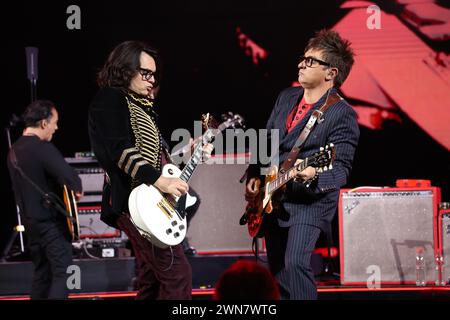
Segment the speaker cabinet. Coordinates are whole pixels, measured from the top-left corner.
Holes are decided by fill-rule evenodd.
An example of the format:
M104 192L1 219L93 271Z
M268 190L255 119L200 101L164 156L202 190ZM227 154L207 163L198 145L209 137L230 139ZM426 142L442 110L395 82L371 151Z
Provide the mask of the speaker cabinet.
M101 208L99 204L95 206L78 206L78 217L80 229L80 238L107 238L120 237L121 235L120 229L118 230L105 224L105 223L100 220Z
M440 190L434 186L427 188L399 188L361 189L356 192L349 190L341 190L339 208L340 250L341 278L341 284L366 285L370 283L389 284L416 284L416 251L419 247L424 249L425 270L425 279L427 283L434 283L435 278L434 257L438 249L437 232L437 215L440 198Z
M440 231L440 244L442 252L442 256L444 260L443 269L443 278L447 284L450 284L450 209L445 209L440 211L439 229Z
M244 211L246 204L244 197L245 183L238 182L247 168L248 158L244 156L231 155L217 156L217 155L205 164L200 164L189 183L191 187L195 189L201 198L201 203L198 210L190 222L188 228L187 237L190 244L196 248L199 253L221 253L244 252L251 252L252 248L252 239L248 234L246 225L243 226L239 225L239 221Z

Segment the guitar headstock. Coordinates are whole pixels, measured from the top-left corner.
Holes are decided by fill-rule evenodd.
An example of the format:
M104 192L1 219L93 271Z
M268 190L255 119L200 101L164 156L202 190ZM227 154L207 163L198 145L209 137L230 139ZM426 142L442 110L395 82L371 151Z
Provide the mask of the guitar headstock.
M315 153L312 157L309 157L308 161L308 165L316 168L318 172L322 172L333 169L332 168L332 163L334 162L336 154L336 149L334 145L335 144L330 143L324 147L321 147L319 152Z
M244 129L245 128L244 119L241 115L237 114L233 114L232 112L228 112L226 113L221 115L221 116L223 123L226 127L227 128L231 128L235 129L240 128Z
M211 129L217 129L219 125L213 116L208 113L202 115L202 126L205 131Z
M228 128L232 128L234 129L241 128L245 128L244 119L241 115L237 114L233 114L232 112L230 112L221 115L222 120L223 122L219 124L212 115L209 114L209 113L202 115L202 125L204 130L207 131L207 130L214 131L213 134L215 135L224 130Z

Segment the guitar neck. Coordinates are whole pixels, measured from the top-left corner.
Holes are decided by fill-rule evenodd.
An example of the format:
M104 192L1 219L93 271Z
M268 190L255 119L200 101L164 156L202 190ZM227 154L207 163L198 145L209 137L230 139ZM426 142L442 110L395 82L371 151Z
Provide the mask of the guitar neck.
M271 193L275 192L277 190L283 186L288 182L295 177L295 173L294 169L297 168L298 171L303 171L307 166L308 168L309 160L310 159L306 158L303 162L298 165L291 168L286 171L278 176L277 179L276 179L268 184L268 192Z
M181 179L187 183L192 176L199 163L201 162L203 150L203 145L211 142L215 135L221 132L230 126L231 121L225 121L218 126L217 129L209 129L200 137L200 141L195 148L191 157L182 171L180 178Z
M203 150L203 144L205 144L212 140L213 134L209 129L202 137L201 143L198 143L193 152L192 155L186 165L183 169L181 175L180 174L180 179L186 182L188 182L192 176L196 169L199 163L201 162Z
M189 181L198 165L198 164L201 160L202 154L202 145L200 142L195 149L191 157L184 168L183 168L182 172L180 176L180 179L186 182L188 182Z

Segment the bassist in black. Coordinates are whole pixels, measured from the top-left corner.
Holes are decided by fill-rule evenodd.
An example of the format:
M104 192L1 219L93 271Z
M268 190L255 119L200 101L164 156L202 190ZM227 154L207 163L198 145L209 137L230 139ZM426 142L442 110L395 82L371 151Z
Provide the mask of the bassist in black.
M40 193L57 195L62 193L62 186L65 185L76 193L79 198L82 194L82 187L80 178L74 170L70 167L56 147L50 142L54 133L58 128L58 113L52 101L38 100L28 106L23 115L25 126L23 134L13 145L8 155L7 162L17 203L20 209L26 232L29 251L34 267L33 281L31 291L31 299L66 299L68 294L67 282L67 267L72 264L72 247L67 222L67 217L55 209L54 202Z

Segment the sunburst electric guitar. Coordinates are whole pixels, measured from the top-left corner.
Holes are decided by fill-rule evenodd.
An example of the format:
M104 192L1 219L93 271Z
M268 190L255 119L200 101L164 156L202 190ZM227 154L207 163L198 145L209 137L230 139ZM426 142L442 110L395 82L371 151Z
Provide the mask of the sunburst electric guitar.
M312 156L304 159L304 161L282 173L278 172L277 166L270 167L268 175L266 175L264 184L261 188L258 196L255 201L248 202L243 218L244 217L247 222L248 226L248 231L251 237L261 237L264 235L261 228L265 215L269 214L273 211L274 205L272 200L277 191L284 187L286 183L295 178L295 167L298 171L302 171L309 166L314 167L320 172L332 169L332 164L335 157L335 148L333 144L320 148L320 151Z
M63 187L63 197L66 210L68 215L67 218L67 223L72 242L73 241L77 241L80 237L80 232L78 216L78 211L76 199L73 191L68 189L65 184Z

